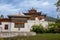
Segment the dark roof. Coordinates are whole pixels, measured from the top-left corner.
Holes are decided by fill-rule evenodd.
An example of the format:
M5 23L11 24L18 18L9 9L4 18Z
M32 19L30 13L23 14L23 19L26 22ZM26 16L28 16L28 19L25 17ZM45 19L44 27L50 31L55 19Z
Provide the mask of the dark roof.
M9 22L12 21L8 18L0 18L0 22Z
M20 17L25 18L29 18L31 16L27 16L23 15L25 16L13 15L8 15L8 17L15 17L22 18Z
M25 15L29 15L29 13L22 13Z
M28 11L38 11L34 8L33 8Z
M31 15L33 14L27 13L22 13L25 15ZM41 12L36 12L38 13L32 13L35 14L41 15Z

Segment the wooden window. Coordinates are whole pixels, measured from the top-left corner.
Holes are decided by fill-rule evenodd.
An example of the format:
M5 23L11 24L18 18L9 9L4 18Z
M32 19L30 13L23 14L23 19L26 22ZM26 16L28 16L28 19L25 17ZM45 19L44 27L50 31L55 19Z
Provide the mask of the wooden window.
M24 28L24 24L15 24L15 28Z
M5 25L5 30L8 30L8 25Z
M0 21L0 26L2 24Z
M27 20L11 20L14 22L27 22Z

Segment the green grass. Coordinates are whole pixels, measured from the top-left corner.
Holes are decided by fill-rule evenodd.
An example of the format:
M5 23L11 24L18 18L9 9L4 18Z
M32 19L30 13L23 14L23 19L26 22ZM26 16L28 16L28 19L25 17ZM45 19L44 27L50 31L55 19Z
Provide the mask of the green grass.
M46 33L42 34L38 34L35 36L19 36L11 38L9 39L14 40L60 40L60 34L56 33L57 34L49 33L44 34ZM8 40L8 38L4 38L4 40Z

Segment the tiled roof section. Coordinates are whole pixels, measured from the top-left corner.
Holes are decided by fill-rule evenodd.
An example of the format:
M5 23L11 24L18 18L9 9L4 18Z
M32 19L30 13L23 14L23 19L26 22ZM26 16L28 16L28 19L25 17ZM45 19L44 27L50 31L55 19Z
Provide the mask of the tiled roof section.
M13 14L7 16L23 16L25 15L18 13L20 14Z
M9 19L11 17L15 17L22 18L20 17L25 18L29 18L31 16L27 16L19 13L20 14L8 15Z
M38 11L34 8L30 9L32 10L28 10L31 11Z
M22 13L25 15L41 15L42 12L39 12L33 8L30 10L29 9L27 13Z
M19 15L8 15L8 17L13 17L24 18L29 18L31 16Z
M36 13L33 14L39 15L41 15L41 12L38 12ZM22 13L25 15L33 15L29 13L28 13Z
M7 18L0 18L0 22L10 22L11 20Z
M24 22L13 22L16 24L24 24Z

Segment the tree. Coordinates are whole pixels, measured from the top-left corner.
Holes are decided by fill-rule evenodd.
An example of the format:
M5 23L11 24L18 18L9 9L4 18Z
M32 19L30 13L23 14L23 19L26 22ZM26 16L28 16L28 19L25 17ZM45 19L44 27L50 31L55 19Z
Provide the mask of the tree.
M56 4L57 7L60 6L60 0L58 0Z
M0 15L0 18L4 18L4 16L2 15Z
M60 14L60 0L58 0L56 4L57 10L59 13L57 14L57 18L59 18Z
M44 31L44 29L42 25L41 24L39 25L33 25L32 27L32 31L38 33L43 33Z
M54 22L56 23L60 23L60 19L58 19Z

